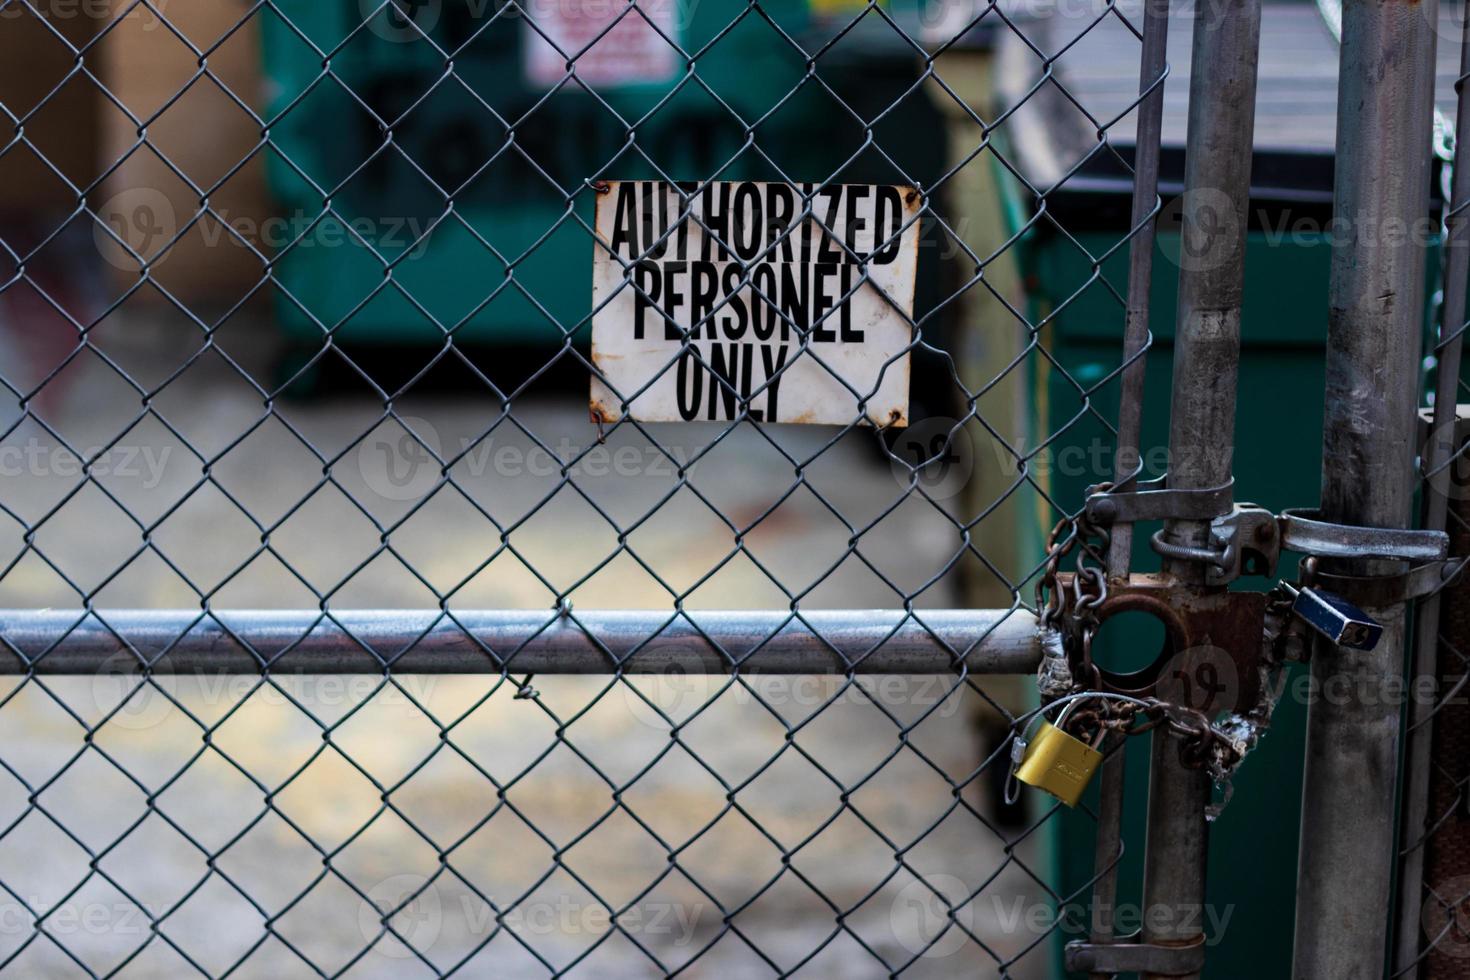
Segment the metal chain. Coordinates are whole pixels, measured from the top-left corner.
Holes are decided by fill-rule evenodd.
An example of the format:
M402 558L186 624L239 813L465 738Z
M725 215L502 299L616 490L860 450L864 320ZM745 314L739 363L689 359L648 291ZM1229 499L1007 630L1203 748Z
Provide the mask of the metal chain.
M1059 632L1070 659L1082 666L1082 676L1064 696L1103 691L1102 673L1092 659L1092 646L1109 593L1104 561L1110 538L1109 530L1088 520L1085 510L1074 516L1063 517L1054 525L1047 538L1047 560L1036 587L1036 601L1042 630ZM1152 698L1142 699L1143 703L1099 697L1096 706L1071 712L1078 731L1090 734L1104 728L1126 735L1140 735L1164 726L1182 740L1181 754L1186 765L1209 769L1215 782L1226 787L1227 799L1230 776L1245 756L1240 741L1226 737L1206 714L1198 710ZM1075 552L1075 572L1068 601L1059 579L1062 562ZM1277 624L1274 632L1267 632L1270 640L1283 629L1286 618L1276 598L1268 622ZM1114 488L1113 483L1101 483L1092 492L1105 494Z
M1047 538L1045 566L1036 586L1036 606L1043 631L1057 629L1065 617L1067 627L1062 630L1068 642L1081 643L1081 661L1094 690L1100 685L1100 674L1092 663L1090 653L1091 639L1100 622L1098 611L1107 600L1106 554L1111 538L1107 529L1092 523L1083 510L1075 516L1065 516L1054 525ZM1061 562L1075 551L1076 556L1070 603L1065 602L1059 583ZM1107 492L1114 484L1104 483L1097 488L1097 492Z

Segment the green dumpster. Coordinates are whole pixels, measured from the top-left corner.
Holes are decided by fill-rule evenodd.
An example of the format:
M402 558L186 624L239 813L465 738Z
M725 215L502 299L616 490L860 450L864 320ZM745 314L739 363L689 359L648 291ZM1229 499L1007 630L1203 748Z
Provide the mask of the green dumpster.
M540 32L548 32L569 49L584 42L574 14L593 0L554 0L518 5L405 0L282 0L264 16L263 50L270 86L268 179L291 233L277 252L279 326L303 356L318 350L327 331L341 344L443 344L445 330L461 341L556 346L585 326L590 308L592 179L774 179L890 182L933 179L942 165L942 134L927 96L909 94L923 67L914 49L872 10L829 48L821 48L864 9L842 0L780 0L755 8L727 3L647 4L650 20L693 59L694 68L636 14L577 59L577 79ZM916 22L918 0L893 0L883 11ZM889 155L865 148L865 125L901 99L903 107L874 124L871 139ZM821 50L813 77L808 77L807 53Z

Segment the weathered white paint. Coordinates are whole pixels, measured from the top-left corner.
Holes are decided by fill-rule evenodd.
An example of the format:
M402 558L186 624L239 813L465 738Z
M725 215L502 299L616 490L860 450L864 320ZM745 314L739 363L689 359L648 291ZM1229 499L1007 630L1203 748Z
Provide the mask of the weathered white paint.
M907 425L911 328L921 197L913 188L865 185L793 185L753 182L711 182L703 188L659 182L610 182L598 195L593 267L592 358L603 378L592 378L592 417L610 422L622 417L625 400L632 418L644 421L726 421L743 413L746 400L752 420L847 425L863 417L879 427Z

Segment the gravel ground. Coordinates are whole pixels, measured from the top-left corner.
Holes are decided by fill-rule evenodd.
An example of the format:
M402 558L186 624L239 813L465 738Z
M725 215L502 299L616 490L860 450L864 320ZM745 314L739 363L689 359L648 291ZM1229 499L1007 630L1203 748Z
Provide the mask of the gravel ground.
M1038 936L1013 918L1040 896L1045 864L1033 838L1011 850L976 814L994 810L978 785L953 793L981 759L977 694L931 678L890 678L854 689L826 679L536 677L532 699L495 677L170 678L149 686L110 674L0 684L0 958L19 976L121 975L159 978L239 969L232 976L419 976L467 961L466 976L541 977L582 957L579 975L640 976L679 966L709 946L686 976L764 976L795 968L817 977L884 975L865 944L893 965L917 954L946 923L929 888L964 901L956 915L1000 957L1013 956ZM689 471L693 493L645 434L622 428L599 444L579 391L546 385L479 441L504 408L491 393L425 386L394 402L416 434L456 462L454 487L440 488L438 466L384 414L366 385L334 384L267 415L258 396L215 352L204 355L152 400L163 420L141 416L140 399L94 351L85 353L48 384L30 419L0 442L0 492L10 513L0 544L15 560L0 577L0 606L74 608L83 591L96 607L316 608L551 608L559 598L587 608L760 608L800 601L807 609L955 605L961 600L950 567L960 536L945 513L903 488L867 438L845 438L800 470L750 427L714 443L718 429L648 427ZM146 386L158 385L198 347L197 333L163 318L103 323L94 344ZM950 929L917 962L911 975L995 974L992 953ZM0 345L6 377L43 379L59 355L20 334ZM272 346L258 327L219 339L254 374L268 371ZM797 460L823 449L830 429L770 433ZM82 450L116 441L86 486L57 436ZM531 435L574 465L573 487ZM34 938L30 910L49 910L44 937Z

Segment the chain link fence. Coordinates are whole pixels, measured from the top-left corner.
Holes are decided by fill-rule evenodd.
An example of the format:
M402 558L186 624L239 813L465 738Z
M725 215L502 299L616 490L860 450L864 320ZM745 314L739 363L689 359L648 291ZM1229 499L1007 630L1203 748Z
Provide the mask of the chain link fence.
M1128 287L1114 272L1144 222L1125 222L1105 252L1084 247L1049 203L1093 171L1131 175L1142 21L1131 5L689 0L356 0L72 3L2 0L0 35L15 56L0 93L8 126L0 179L12 195L0 220L0 381L6 390L1 451L0 968L19 976L818 975L1052 976L1059 941L1087 931L1086 894L1061 888L1049 835L1056 807L1002 801L1010 727L1034 707L1035 644L1033 603L1046 529L1081 503L1057 498L1058 476L1110 480L1122 360L1068 373L1051 349L1054 318L1074 304L1104 302L1121 340ZM587 420L588 382L609 380L589 353L594 197L603 180L772 182L806 188L788 232L830 233L816 196L836 184L904 185L919 193L916 297L903 312L912 379L907 428L869 424L860 391L846 426L771 426L756 420L762 391L729 385L730 419L693 425ZM1026 243L1041 239L1069 248L1082 272L1046 302L1027 289ZM1069 88L1068 61L1102 51L1133 67L1110 92ZM811 361L814 326L767 302ZM878 290L864 265L851 290Z
M1470 512L1466 505L1464 470L1468 442L1464 419L1463 336L1466 326L1465 300L1468 275L1464 222L1467 199L1467 161L1456 137L1470 126L1464 87L1470 67L1463 9L1450 8L1448 21L1442 17L1439 40L1460 62L1454 88L1457 113L1452 124L1437 116L1437 129L1450 133L1443 156L1453 155L1453 167L1444 179L1444 285L1435 305L1437 333L1432 337L1429 378L1430 406L1422 414L1423 525L1449 532L1451 558L1442 584L1415 605L1416 635L1408 689L1403 817L1399 866L1402 879L1396 954L1391 975L1399 977L1453 978L1470 972L1470 940L1465 928L1470 889L1465 758L1465 667L1469 641L1463 609L1467 596L1462 569L1470 548Z

